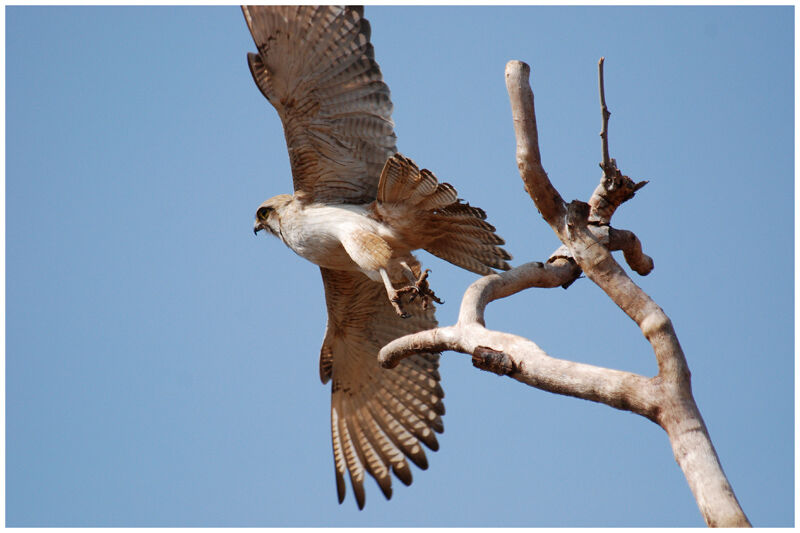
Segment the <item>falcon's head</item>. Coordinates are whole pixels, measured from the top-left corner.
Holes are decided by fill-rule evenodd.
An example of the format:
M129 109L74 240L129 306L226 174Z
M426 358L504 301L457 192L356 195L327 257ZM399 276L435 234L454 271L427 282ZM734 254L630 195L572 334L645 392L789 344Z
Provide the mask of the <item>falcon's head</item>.
M254 228L253 230L255 235L261 230L266 230L276 236L280 236L280 215L284 208L292 201L293 197L287 194L282 194L269 199L261 204L257 210L255 218Z

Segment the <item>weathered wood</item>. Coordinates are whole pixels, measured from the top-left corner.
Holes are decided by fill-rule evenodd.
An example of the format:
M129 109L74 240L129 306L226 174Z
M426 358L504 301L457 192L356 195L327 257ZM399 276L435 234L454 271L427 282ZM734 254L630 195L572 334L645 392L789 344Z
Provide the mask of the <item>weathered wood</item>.
M576 201L566 204L550 181L541 164L532 91L529 84L530 67L522 62L510 61L505 69L517 142L517 159L521 177L527 190L543 217L559 237L563 244L546 263L531 262L502 273L483 277L471 285L464 294L457 323L452 326L423 331L399 338L384 346L379 355L379 362L389 369L406 357L418 352L451 350L471 355L476 367L510 377L539 389L593 401L636 413L660 425L668 435L675 457L694 495L703 518L709 526L750 526L725 475L691 390L691 376L687 362L669 317L628 275L612 256L610 251L621 249L629 265L639 274L646 275L653 269L653 260L642 252L640 242L632 232L610 228L610 219L616 209L647 182L635 183L616 169L616 161L608 156L607 130L609 113L605 103L601 59L599 76L603 116L602 139L604 176L588 203ZM658 365L658 375L651 377L551 357L532 341L516 335L490 330L485 327L484 310L490 302L530 288L568 286L582 272L596 284L635 322L651 345Z

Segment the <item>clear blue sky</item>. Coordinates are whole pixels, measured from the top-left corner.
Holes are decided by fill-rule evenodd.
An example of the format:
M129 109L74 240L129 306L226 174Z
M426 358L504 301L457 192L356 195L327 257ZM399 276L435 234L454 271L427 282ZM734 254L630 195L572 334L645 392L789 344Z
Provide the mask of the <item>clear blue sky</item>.
M317 357L326 321L319 271L273 239L252 235L252 216L262 200L292 188L279 118L253 84L244 57L255 48L237 6L210 8L6 7L6 518L8 526L419 526L700 526L703 521L662 430L647 420L609 407L542 392L473 368L467 355L444 353L441 366L447 411L440 452L429 453L429 471L415 470L412 487L397 486L389 503L368 479L366 509L359 513L352 497L337 505L329 430L329 389L318 382ZM651 182L615 216L615 226L636 231L657 266L651 276L634 279L668 312L692 369L694 394L742 507L756 526L791 526L794 522L793 202L794 198L794 8L367 7L377 59L391 89L399 150L457 187L461 196L486 210L518 263L546 259L559 244L521 187L504 78L505 62L516 58L531 64L544 166L565 199L587 199L599 179L600 127L595 63L605 55L611 151L625 173ZM635 325L584 278L568 289L533 290L490 305L487 326L528 336L554 356L652 375L656 369L653 354ZM475 276L423 253L435 291L446 301L437 314L442 325L454 323L461 295Z

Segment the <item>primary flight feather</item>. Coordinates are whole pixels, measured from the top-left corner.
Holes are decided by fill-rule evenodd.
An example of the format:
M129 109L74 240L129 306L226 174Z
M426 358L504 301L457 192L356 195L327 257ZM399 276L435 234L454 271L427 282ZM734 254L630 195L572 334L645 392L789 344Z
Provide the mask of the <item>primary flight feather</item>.
M409 357L393 370L381 369L376 360L381 347L400 336L437 326L432 301L441 303L428 285L427 274L411 252L419 248L477 274L492 274L494 268L507 270L509 256L483 211L459 200L455 189L396 151L389 87L384 82L370 42L370 27L361 7L313 6L244 6L242 12L259 52L247 54L254 82L277 111L283 123L295 193L275 196L257 208L254 230L274 234L299 255L320 266L329 316L319 360L321 382L332 381L331 428L338 502L345 498L345 476L349 476L359 509L364 507L364 474L372 476L387 499L392 495L392 473L407 486L413 480L408 460L424 470L428 464L422 445L437 451L436 433L442 433L443 396L438 369L439 353L427 353Z

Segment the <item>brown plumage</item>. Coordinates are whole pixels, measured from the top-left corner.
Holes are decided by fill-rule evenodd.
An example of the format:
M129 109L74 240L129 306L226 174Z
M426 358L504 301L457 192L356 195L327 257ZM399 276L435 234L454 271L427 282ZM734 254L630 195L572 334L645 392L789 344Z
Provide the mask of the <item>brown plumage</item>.
M480 274L509 268L505 260L510 258L483 211L459 200L455 189L396 152L391 99L370 43L370 27L360 7L319 6L265 6L241 8L259 52L248 54L248 64L257 87L276 109L283 124L293 176L294 195L278 195L264 202L257 210L254 231L264 230L276 236L298 254L320 266L329 316L318 365L322 383L331 382L331 429L337 496L343 502L348 477L359 508L365 506L364 478L372 476L387 499L392 495L392 474L407 486L413 480L409 461L424 470L429 465L423 448L438 450L436 434L443 432L444 396L438 371L439 353L426 353L407 358L395 370L382 369L376 361L380 348L400 336L437 326L433 304L436 299L412 250L423 248L454 264ZM412 314L404 311L400 297L410 293L416 300Z
M433 306L405 320L399 319L385 297L383 287L358 273L322 268L322 274L328 308L328 322L320 356L320 375L324 384L332 379L332 435L338 498L343 501L345 494L345 477L349 475L359 508L364 506L363 480L365 471L375 479L387 499L391 497L391 471L407 486L413 479L406 457L422 470L428 466L422 444L433 450L439 449L435 434L444 430L442 422L444 393L439 383L438 354L425 354L408 358L394 370L385 370L377 364L376 355L383 345L402 335L436 326ZM419 264L411 266L419 275Z
M363 18L363 7L315 6L243 6L244 17L258 48L258 54L248 53L248 63L256 84L281 117L287 142L295 190L307 191L315 201L330 203L364 203L375 199L377 179L385 162L396 150L389 88L384 82L369 39L371 32L369 22Z
M486 221L486 213L481 209L470 205L457 198L457 191L449 183L439 183L435 176L427 169L420 170L413 161L399 154L395 154L386 163L380 177L375 210L379 217L401 233L403 242L407 243L411 249L423 249L440 258L478 274L485 275L493 273L493 269L507 270L511 267L506 262L512 256L499 246L505 243L503 239L494 233L496 228Z

